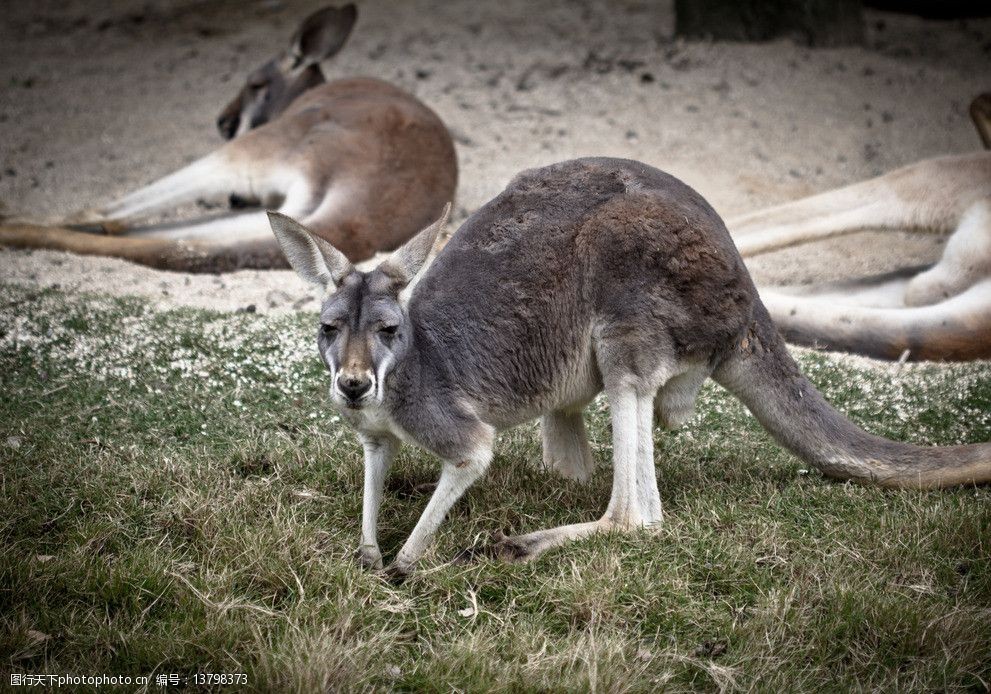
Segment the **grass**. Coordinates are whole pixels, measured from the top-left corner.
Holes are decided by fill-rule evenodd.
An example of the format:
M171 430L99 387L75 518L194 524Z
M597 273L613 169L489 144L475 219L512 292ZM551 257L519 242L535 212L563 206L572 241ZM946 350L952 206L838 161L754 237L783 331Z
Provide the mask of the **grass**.
M351 558L359 535L361 453L354 437L324 403L326 380L313 346L314 317L153 310L144 303L1 286L0 313L0 669L14 672L139 675L244 672L255 691L399 689L409 691L903 690L986 691L991 680L991 488L928 492L894 492L829 482L779 449L736 401L712 384L704 389L696 418L679 433L657 432L657 466L666 522L658 532L596 537L557 550L528 565L450 565L446 560L494 529L520 531L597 518L609 497L609 421L599 400L587 412L593 447L602 465L588 487L569 483L539 469L539 434L533 425L502 434L491 473L454 508L417 575L398 587L360 570ZM805 352L801 364L829 399L870 430L896 438L938 444L991 440L991 363L893 367ZM391 477L380 517L380 541L388 559L397 550L427 500L417 486L436 477L436 460L405 448Z

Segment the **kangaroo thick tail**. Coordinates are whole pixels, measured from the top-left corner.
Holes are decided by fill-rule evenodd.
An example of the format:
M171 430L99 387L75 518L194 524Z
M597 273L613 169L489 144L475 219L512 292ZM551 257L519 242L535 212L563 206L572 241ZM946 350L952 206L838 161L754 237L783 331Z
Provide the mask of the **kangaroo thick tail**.
M827 476L888 487L909 488L932 488L991 481L991 443L928 448L894 441L866 433L833 408L803 375L787 351L764 306L758 302L752 329L715 371L713 378L742 401L779 443Z
M256 269L287 268L287 263L274 238L235 241L225 240L191 239L186 240L93 234L60 227L49 227L24 224L0 226L0 246L68 251L79 254L116 257L159 269L190 272L222 272L250 268Z
M946 360L963 361L991 358L991 279L979 283L959 294L934 305L914 307L877 307L843 304L840 297L795 296L762 289L761 296L780 331L789 342L814 347L857 353L881 359L897 360L905 354L909 360Z

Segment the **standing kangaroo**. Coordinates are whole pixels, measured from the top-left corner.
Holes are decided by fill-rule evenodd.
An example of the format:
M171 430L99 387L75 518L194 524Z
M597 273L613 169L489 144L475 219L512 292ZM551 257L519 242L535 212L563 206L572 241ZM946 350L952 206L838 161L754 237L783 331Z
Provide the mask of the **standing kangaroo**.
M311 229L355 261L367 259L377 251L395 249L433 219L453 196L458 172L453 142L443 123L428 107L400 88L375 79L355 78L326 82L319 63L340 51L358 17L354 4L339 8L325 7L306 18L285 50L251 73L242 91L225 107L216 124L228 142L219 149L185 167L98 210L79 214L70 222L97 227L102 233L85 233L66 228L16 224L0 228L0 244L115 256L160 268L205 271L284 265L263 211L192 223L125 232L136 220L196 199L261 203L303 220Z
M720 218L699 194L673 177L639 162L599 158L570 161L522 173L463 224L425 272L424 265L447 214L369 272L358 272L339 251L286 216L271 213L272 227L291 265L305 279L326 289L317 344L332 378L331 399L357 431L366 452L360 560L369 567L382 566L375 525L385 477L401 440L426 448L444 461L439 482L419 521L389 569L395 576L407 573L423 553L449 508L490 465L496 431L541 417L544 462L568 477L586 480L594 467L581 412L603 389L610 405L613 437L613 488L602 519L497 540L491 551L508 560L529 559L565 541L609 529L630 529L662 521L653 457L654 414L667 427L679 426L691 416L699 388L710 376L739 397L781 444L829 476L892 487L935 487L991 480L991 443L928 449L866 434L827 404L790 358Z
M869 278L786 292L761 287L761 295L774 320L789 341L850 351L882 358L940 359L957 360L991 358L991 150L924 160L869 180L728 220L741 255L747 257L816 240L864 230L907 230L950 235L940 260L930 268L878 278ZM976 97L969 111L986 149L991 147L991 93Z

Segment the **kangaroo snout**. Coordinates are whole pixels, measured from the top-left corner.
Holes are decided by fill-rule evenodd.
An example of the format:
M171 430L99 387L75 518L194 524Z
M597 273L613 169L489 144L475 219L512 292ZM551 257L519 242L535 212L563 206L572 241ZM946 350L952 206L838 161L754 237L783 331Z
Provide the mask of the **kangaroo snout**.
M218 117L216 124L220 133L225 140L229 140L233 138L236 133L240 123L240 117L236 114L225 114Z
M346 398L350 404L356 403L371 389L372 383L371 379L363 374L341 374L337 380L337 384L340 391Z

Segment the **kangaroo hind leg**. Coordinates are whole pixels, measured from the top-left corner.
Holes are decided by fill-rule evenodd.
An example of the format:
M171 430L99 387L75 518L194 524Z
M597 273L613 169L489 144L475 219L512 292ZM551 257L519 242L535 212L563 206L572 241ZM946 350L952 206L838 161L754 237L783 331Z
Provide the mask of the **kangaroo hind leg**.
M957 229L949 238L940 261L926 271L920 273L907 284L904 297L905 304L909 306L924 306L943 301L968 289L975 284L991 276L991 197L975 203L965 212Z
M253 211L226 215L205 220L152 226L133 230L128 235L145 238L159 238L176 240L185 239L200 239L233 243L251 240L262 239L274 241L267 213L263 211ZM302 178L289 186L278 212L291 217L305 220L313 209L315 197L308 183Z
M653 408L653 393L644 394L627 385L607 389L613 432L613 488L607 509L599 520L562 526L509 537L496 533L491 544L479 552L501 560L518 562L534 559L548 550L572 540L609 530L627 531L660 521L661 511L653 464L652 428Z
M954 163L937 160L925 160L880 177L728 220L727 225L742 256L747 257L784 248L861 231L921 231L944 234L952 230L959 219L953 196L921 196L912 192L933 180L937 180L955 172Z
M793 222L784 222L770 225L749 233L736 234L738 228L730 225L738 251L745 258L788 247L871 229L905 229L908 225L901 225L898 219L892 216L892 208L879 201L873 201L845 209L836 209L824 213L820 216Z
M156 268L191 272L217 272L248 268L284 268L286 262L264 212L252 212L202 221L148 227L117 235L93 234L62 227L44 227L22 224L0 226L0 245L18 248L31 248L66 251L80 254L116 257ZM314 196L305 180L299 179L287 191L279 212L298 218L305 218L312 208Z
M168 209L197 200L216 200L239 191L244 174L219 150L99 208L81 211L69 219L66 223L81 224L102 224L112 231L125 228L134 221Z
M734 234L755 232L774 227L785 227L809 222L837 212L858 208L878 199L880 193L876 181L870 180L831 190L750 212L727 219L727 226Z
M825 300L815 296L790 296L762 290L761 299L784 338L791 343L856 353L883 359L897 359L962 360L991 358L991 277L942 302L920 307L886 308L838 303L835 297Z

